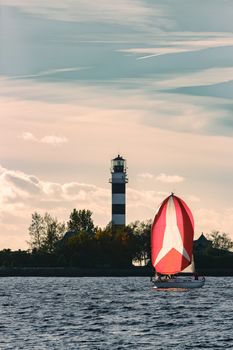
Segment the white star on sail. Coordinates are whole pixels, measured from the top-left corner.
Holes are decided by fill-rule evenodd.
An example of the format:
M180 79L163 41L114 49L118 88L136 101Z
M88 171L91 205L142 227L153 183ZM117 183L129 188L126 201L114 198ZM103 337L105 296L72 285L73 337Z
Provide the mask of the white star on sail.
M155 261L154 265L155 265L173 248L175 249L189 261L191 262L191 259L188 254L185 248L184 247L183 243L177 224L175 205L174 206L173 196L170 196L167 206L166 211L166 226L163 239L163 245Z

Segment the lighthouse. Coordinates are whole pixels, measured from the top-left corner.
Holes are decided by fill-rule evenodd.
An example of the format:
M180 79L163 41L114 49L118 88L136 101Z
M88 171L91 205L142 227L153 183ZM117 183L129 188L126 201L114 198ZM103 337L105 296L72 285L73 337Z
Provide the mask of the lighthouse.
M112 185L112 228L124 227L126 223L125 215L126 213L126 206L125 202L126 196L126 183L128 182L126 160L122 157L119 154L116 158L112 159L111 164L111 177L110 182Z

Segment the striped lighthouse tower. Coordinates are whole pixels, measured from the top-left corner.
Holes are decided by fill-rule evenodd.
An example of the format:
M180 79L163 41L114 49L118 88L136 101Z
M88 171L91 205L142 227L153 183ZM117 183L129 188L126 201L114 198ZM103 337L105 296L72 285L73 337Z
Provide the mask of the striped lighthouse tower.
M119 154L116 158L112 159L111 168L111 172L112 176L110 180L112 184L112 226L115 228L125 226L126 220L125 221L126 208L125 201L126 183L128 182L126 170L127 170L126 164L126 160L122 157Z

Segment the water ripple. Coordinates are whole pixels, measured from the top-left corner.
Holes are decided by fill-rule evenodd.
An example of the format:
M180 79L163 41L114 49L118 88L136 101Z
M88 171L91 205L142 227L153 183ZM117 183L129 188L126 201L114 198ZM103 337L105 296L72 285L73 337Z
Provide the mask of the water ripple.
M80 349L95 350L140 349L147 350L174 349L178 350L193 349L233 349L232 323L233 319L232 314L233 303L232 296L233 278L207 278L206 286L202 289L179 293L173 292L157 292L151 289L148 278L133 277L129 278L31 278L10 277L1 279L0 288L0 301L1 305L0 322L1 339L0 346L1 350L20 349Z

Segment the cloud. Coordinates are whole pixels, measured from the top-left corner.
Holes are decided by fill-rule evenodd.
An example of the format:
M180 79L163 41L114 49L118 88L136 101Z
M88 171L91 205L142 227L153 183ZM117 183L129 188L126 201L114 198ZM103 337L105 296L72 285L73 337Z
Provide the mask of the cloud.
M41 185L39 181L36 177L28 175L19 171L6 170L5 167L0 176L0 191L1 195L0 202L0 212L2 216L6 212L10 213L12 210L16 216L22 217L23 216L22 212L27 204L31 200L35 201L38 196L42 194L42 189Z
M69 140L65 137L60 137L52 135L46 136L45 136L41 138L40 139L35 137L31 132L24 132L23 134L22 132L21 138L26 141L31 141L41 143L49 144L53 146L54 146L61 144L69 142L67 141Z
M156 177L156 180L166 183L179 183L184 181L185 180L184 177L177 175L167 175L163 173L162 173Z
M7 77L6 76L5 80L24 79L33 78L45 77L47 76L58 75L62 73L76 72L85 70L90 69L92 68L90 67L67 67L63 68L51 69L43 71L38 71L40 72L33 74L19 75Z
M7 211L8 206L18 208L16 207L25 208L40 208L45 210L56 202L58 206L64 206L68 203L78 203L81 205L95 207L96 211L99 206L100 212L104 212L109 203L111 193L110 188L107 189L91 184L79 182L68 182L63 184L49 181L44 181L33 175L30 175L20 171L15 170L11 170L1 167L0 184L1 200L0 198L1 212ZM157 195L155 191L140 191L129 188L128 191L128 199L132 206L150 206L157 196L160 200L162 194L160 193ZM51 210L55 210L52 206Z
M144 179L150 179L154 178L154 175L150 173L142 173L138 174L138 177Z
M105 226L111 219L111 204L110 200L111 194L110 188L104 188L91 184L79 182L72 182L62 183L48 181L44 181L37 177L20 171L0 167L1 171L0 180L0 249L8 247L15 249L26 246L25 242L28 238L28 228L30 224L31 215L35 210L43 214L47 211L62 221L67 221L71 210L75 207L80 209L87 208L93 212L95 224ZM128 202L129 210L140 210L153 207L154 202L161 199L161 194L157 195L155 191L140 191L128 188ZM16 235L16 239L10 243L3 232L9 232L10 237Z
M22 237L26 239L27 233L27 227L29 226L31 214L35 211L43 213L47 211L61 220L68 220L69 211L74 207L90 209L98 220L97 224L101 225L105 225L111 220L111 193L110 188L105 188L91 184L79 182L67 182L62 184L57 182L44 181L33 175L22 172L1 167L0 184L0 191L1 195L0 202L0 226L12 232L17 231L17 225L20 224L24 230ZM148 208L153 217L154 211L168 193L163 193L152 190L138 190L128 187L127 190L127 206L129 213L130 220L143 219L148 217ZM4 245L4 236L0 237L0 247ZM6 219L11 216L11 220Z
M140 189L140 190L129 187L127 190L127 207L135 212L139 211L143 209L149 209L149 213L151 213L151 217L154 216L154 211L160 204L165 197L169 195L169 193L167 192L159 192L154 190L150 190ZM140 214L139 217L136 215L134 216L140 218Z
M232 2L210 0L190 2L183 0L172 2L168 0L155 1L145 0L100 0L96 7L91 0L69 0L62 2L51 0L2 0L1 10L3 47L1 61L1 71L4 75L0 81L1 96L0 101L0 156L5 168L0 167L1 185L1 241L21 246L19 237L26 236L31 214L34 210L51 212L62 220L67 220L71 208L79 206L91 208L97 225L104 225L110 220L111 210L110 185L107 185L110 159L120 151L126 158L129 165L129 184L127 188L127 221L153 217L158 203L176 186L194 207L194 215L202 207L208 217L198 217L198 229L211 229L215 219L221 218L222 230L231 230L232 225L231 214L226 209L229 205L233 166L232 161L233 131L231 98L233 89L228 80L232 75ZM187 180L177 185L167 182L155 181L156 175L165 170L165 177L183 174ZM70 142L61 148L40 147L46 143L57 144L66 140ZM143 181L133 181L144 173ZM149 59L150 54L159 56ZM17 137L24 134L24 140Z
M25 140L26 141L33 141L38 142L38 140L32 133L28 132L24 132L21 136L21 138Z
M162 80L158 84L159 88L175 88L182 87L199 86L203 85L208 86L214 84L230 81L233 76L233 67L218 68L216 66L215 68L205 69L195 72L178 74L174 77Z
M50 135L51 136L46 136L42 138L41 139L39 142L48 144L55 145L66 143L68 142L67 138L65 137L61 137Z
M33 2L29 0L6 0L2 0L2 4L9 6L16 6L23 11L32 15L43 17L54 20L82 22L98 22L123 24L140 23L145 23L146 19L151 16L151 12L144 2L139 0L119 0L116 2L113 0L99 0L97 7L93 6L93 2L90 0L66 0L66 2L58 2L54 0L33 0ZM160 11L154 6L154 13L160 14Z
M73 208L84 209L90 209L93 213L94 222L100 226L104 226L111 220L111 193L110 188L105 188L88 183L78 182L69 182L63 183L48 181L44 181L33 175L16 170L10 170L0 166L0 191L1 195L0 200L0 249L10 247L14 249L23 248L27 248L26 241L28 238L28 228L30 224L31 215L35 210L43 214L47 211L57 218L61 221L67 221L70 213ZM157 209L165 197L169 195L167 191L146 190L142 188L138 189L127 186L127 223L137 220L146 220L154 217ZM223 230L232 235L231 229L233 222L233 208L226 208L221 211L214 210L209 208L200 208L199 204L199 198L192 195L188 195L183 198L197 206L192 210L197 224L196 233L205 232L209 232L214 229ZM164 178L174 181L174 176L168 176L166 174ZM176 175L175 180L179 179Z
M158 56L188 52L191 52L205 50L210 48L214 48L228 46L233 46L233 37L228 35L221 37L215 37L211 38L207 35L202 37L194 40L190 36L190 40L182 40L176 41L171 36L167 36L167 40L161 39L157 41L155 47L141 47L125 49L118 50L121 52L131 53L141 56L136 59L142 60Z
M43 181L34 175L30 175L20 171L11 170L1 167L0 184L0 188L1 196L0 200L1 206L1 211L7 211L8 205L17 207L18 205L21 207L27 206L29 208L41 208L45 209L55 202L60 203L63 205L68 202L73 203L77 201L80 203L90 204L95 202L98 203L105 201L110 197L110 191L96 186L95 185L76 182L69 182L64 184L46 181Z
M156 95L149 90L137 89L133 89L133 94L129 95L127 89L123 89L89 86L79 84L78 86L63 84L36 82L22 80L6 81L0 79L0 86L2 97L0 105L3 114L5 110L8 115L22 113L21 120L33 120L53 122L61 121L72 122L76 121L93 123L100 119L108 124L108 114L113 116L118 114L118 118L122 118L123 113L127 119L137 123L141 122L152 127L181 132L200 134L232 135L232 130L229 126L228 120L231 120L231 115L226 102L209 98L157 92ZM23 136L24 138L32 141L36 139L41 141L31 132ZM61 137L61 143L65 143L67 138ZM54 143L59 143L59 139L54 139ZM51 138L49 142L46 138L44 141L53 143Z
M177 94L157 94L156 99L151 104L151 108L154 104L154 116L150 113L145 114L144 118L144 122L152 126L164 129L191 134L210 135L223 135L231 137L233 134L233 128L231 112L231 105L226 101L217 100L214 98L202 96L184 96L185 92L178 89L174 89L173 92L177 92Z
M68 182L63 184L58 182L44 181L37 177L17 170L10 170L0 166L0 249L8 247L15 249L22 248L26 248L26 240L28 240L28 228L30 224L31 215L35 210L43 214L47 211L62 221L68 221L69 214L74 207L81 209L87 208L94 212L94 218L102 217L102 224L107 224L110 220L110 190L95 186L95 185L76 182ZM108 208L109 215L106 215L106 208ZM7 239L11 236L11 240Z
M223 211L220 211L208 208L200 208L194 213L196 214L195 221L200 223L202 224L198 227L202 226L200 231L206 233L210 233L214 230L216 230L220 232L224 232L230 235L231 239L233 239L232 227L233 221L233 208L226 208L225 207ZM201 234L197 235L198 236Z

